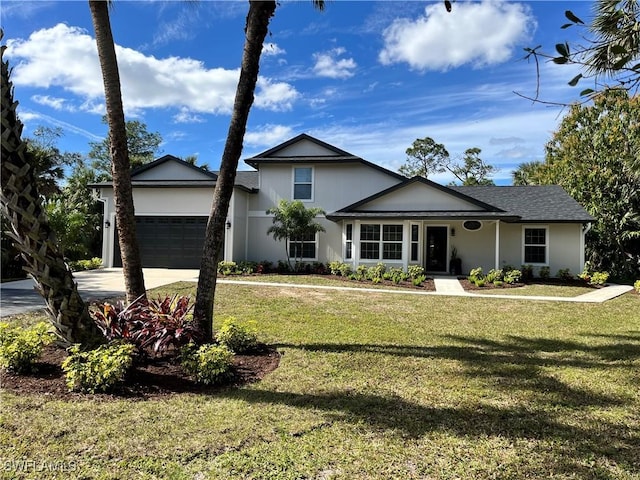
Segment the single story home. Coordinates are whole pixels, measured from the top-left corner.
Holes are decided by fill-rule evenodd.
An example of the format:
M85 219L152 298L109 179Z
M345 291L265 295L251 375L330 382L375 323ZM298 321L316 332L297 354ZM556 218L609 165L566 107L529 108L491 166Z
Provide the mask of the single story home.
M309 262L343 261L357 266L383 262L389 266L406 268L410 265L422 265L427 272L435 274L452 273L449 260L455 251L461 259L464 273L475 267L488 269L528 264L534 267L548 267L553 276L562 268L578 274L583 268L585 234L594 219L559 186L444 186L420 177L408 178L305 134L302 134L245 161L254 170L238 172L228 215L224 254L226 261L285 261L285 246L266 234L273 218L265 212L283 199L297 199L309 207L321 207L327 214L319 219L326 231L304 240L303 259ZM138 235L144 267L199 268L204 231L211 205L217 174L198 168L169 154L133 171L132 180ZM104 205L103 263L109 267L121 265L115 229L115 208L111 183L94 184Z

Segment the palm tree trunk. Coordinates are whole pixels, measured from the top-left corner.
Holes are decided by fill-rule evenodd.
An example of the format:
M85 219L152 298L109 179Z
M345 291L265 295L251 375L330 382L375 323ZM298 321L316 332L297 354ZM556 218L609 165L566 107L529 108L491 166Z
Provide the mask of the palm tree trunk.
M141 259L137 242L134 205L132 191L130 165L127 143L126 127L121 94L120 81L114 42L109 19L109 1L91 0L89 2L96 39L97 48L101 66L104 86L107 118L109 128L110 148L118 238L122 261L127 301L131 302L137 298L146 295Z
M9 234L26 263L25 269L36 282L36 287L45 300L47 314L63 344L80 343L83 348L90 348L106 340L90 316L86 306L78 293L77 286L60 250L53 232L48 222L37 187L33 164L33 156L26 151L26 144L21 138L23 126L16 113L17 104L13 98L13 86L9 79L9 64L2 59L1 64L1 160L1 199L2 213L10 222L13 231ZM1 57L7 47L1 46Z
M216 182L212 206L207 226L194 309L194 319L198 322L204 333L205 342L213 339L213 312L216 283L217 266L224 242L225 224L236 175L237 168L243 145L243 141L250 109L253 103L259 68L259 64L263 43L268 31L269 22L275 11L276 1L257 1L251 0L245 31L245 41L239 82L237 88L233 111L221 163L220 173Z

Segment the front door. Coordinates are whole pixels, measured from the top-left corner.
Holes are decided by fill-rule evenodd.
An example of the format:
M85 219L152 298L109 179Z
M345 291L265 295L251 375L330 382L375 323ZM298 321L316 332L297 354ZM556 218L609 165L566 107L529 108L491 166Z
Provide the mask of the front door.
M447 272L447 248L448 228L445 226L427 226L426 229L427 248L426 257L426 270L432 272Z

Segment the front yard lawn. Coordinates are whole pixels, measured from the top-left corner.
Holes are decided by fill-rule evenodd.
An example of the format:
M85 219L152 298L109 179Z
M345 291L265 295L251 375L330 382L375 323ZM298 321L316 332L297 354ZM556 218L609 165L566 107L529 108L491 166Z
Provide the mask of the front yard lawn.
M216 296L217 316L257 320L262 340L276 347L282 355L278 368L256 384L218 389L208 393L179 393L146 399L93 395L61 399L43 395L19 395L3 390L0 438L0 478L206 479L211 478L314 479L486 479L640 479L640 296L628 294L603 304L590 304L411 295L220 284ZM181 283L155 290L154 294L195 293L194 283ZM75 471L33 470L57 462ZM18 470L20 459L33 460L30 468ZM29 324L38 318L26 315L21 321Z

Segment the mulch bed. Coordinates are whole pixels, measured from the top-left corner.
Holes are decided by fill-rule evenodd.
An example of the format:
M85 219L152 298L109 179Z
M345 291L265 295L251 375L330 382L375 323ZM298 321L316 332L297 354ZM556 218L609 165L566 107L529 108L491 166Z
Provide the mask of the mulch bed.
M71 400L96 399L101 400L112 400L122 398L145 399L168 396L179 393L212 393L228 387L239 386L258 381L278 367L281 356L274 347L262 345L252 351L234 356L232 375L227 383L215 386L202 385L195 382L185 374L174 358L153 359L135 367L125 382L110 393L88 394L69 392L65 382L65 377L60 365L67 355L66 350L55 346L46 346L36 366L37 372L25 375L18 375L8 372L2 372L1 383L2 389L13 393L42 395L48 398Z
M329 278L344 282L348 288L349 284L353 285L365 285L371 287L399 287L409 289L427 291L436 291L434 279L428 278L419 286L414 286L411 281L404 281L399 283L395 283L390 280L382 280L378 283L374 283L369 280L365 280L359 281L350 279L347 277L336 275L321 275L322 278Z

